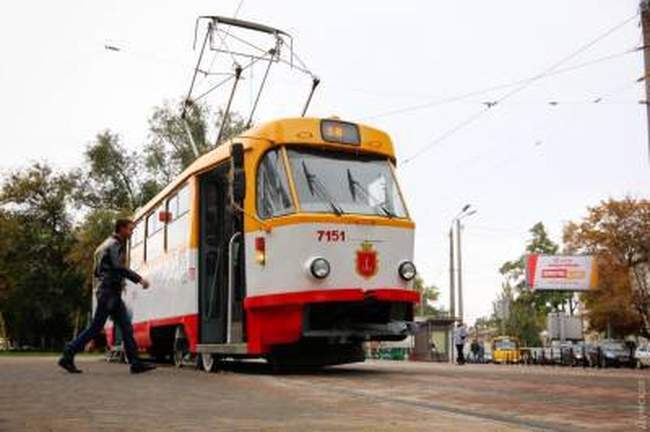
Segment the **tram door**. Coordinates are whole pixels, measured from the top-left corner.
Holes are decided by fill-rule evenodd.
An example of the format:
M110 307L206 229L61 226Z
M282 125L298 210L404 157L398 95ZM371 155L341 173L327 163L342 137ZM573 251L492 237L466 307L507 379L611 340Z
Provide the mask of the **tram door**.
M233 214L230 206L229 187L227 176L228 169L224 166L216 169L200 178L200 212L199 281L200 339L201 344L218 344L227 342L229 273L229 268L232 264L234 281L241 287L241 279L237 277L240 272L239 256L243 255L238 241L231 242L232 235L238 231L238 218ZM242 342L243 319L242 308L243 297L241 289L234 289L232 308L232 318L231 343ZM235 257L231 261L229 252L231 248Z

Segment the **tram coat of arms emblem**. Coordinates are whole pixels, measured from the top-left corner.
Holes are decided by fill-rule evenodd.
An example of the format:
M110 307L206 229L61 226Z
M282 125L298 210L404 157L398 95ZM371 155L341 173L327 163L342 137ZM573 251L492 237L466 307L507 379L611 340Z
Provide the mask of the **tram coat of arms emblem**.
M361 248L356 251L356 269L358 274L367 279L373 277L378 271L379 264L378 261L377 252L369 241L363 241L359 247Z

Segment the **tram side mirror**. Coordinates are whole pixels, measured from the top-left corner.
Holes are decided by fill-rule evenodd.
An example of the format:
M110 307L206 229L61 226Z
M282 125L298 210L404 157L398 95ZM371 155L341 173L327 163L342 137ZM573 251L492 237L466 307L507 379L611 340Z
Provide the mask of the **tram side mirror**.
M233 143L230 150L231 154L231 171L232 179L231 177L232 196L234 201L239 204L243 203L245 197L246 183L244 164L244 146L240 143Z

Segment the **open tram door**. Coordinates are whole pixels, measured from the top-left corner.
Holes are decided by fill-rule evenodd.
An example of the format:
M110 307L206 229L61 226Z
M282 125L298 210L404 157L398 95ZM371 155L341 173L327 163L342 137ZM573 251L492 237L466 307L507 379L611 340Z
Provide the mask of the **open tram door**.
M199 343L197 347L204 368L212 369L216 357L241 354L246 354L243 302L245 295L245 287L243 221L240 209L242 205L245 182L243 167L243 146L233 143L231 164L225 163L200 176L199 181L200 236L199 249L199 287L198 291L199 317Z

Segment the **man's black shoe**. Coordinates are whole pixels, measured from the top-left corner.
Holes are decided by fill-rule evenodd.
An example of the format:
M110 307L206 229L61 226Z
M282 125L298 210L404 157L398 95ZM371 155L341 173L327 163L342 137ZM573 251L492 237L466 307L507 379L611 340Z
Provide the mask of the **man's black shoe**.
M58 365L67 371L67 372L75 374L78 373L82 373L82 370L79 369L75 366L73 357L70 354L64 353L60 358L58 361Z
M130 367L130 372L133 374L137 374L146 372L151 370L156 369L156 366L151 364L145 363L136 363Z

